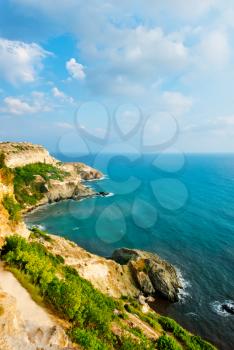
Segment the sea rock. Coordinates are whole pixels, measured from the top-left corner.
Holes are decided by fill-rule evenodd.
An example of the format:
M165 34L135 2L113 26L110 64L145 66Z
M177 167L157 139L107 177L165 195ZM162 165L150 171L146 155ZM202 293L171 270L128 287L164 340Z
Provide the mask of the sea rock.
M222 310L226 311L226 312L231 314L234 315L234 303L226 303L222 304Z
M160 295L169 300L173 302L178 301L179 289L182 288L180 281L175 268L172 265L155 254L140 250L134 249L121 248L114 251L112 257L115 261L121 264L128 266L137 285L140 290L147 296L153 296Z

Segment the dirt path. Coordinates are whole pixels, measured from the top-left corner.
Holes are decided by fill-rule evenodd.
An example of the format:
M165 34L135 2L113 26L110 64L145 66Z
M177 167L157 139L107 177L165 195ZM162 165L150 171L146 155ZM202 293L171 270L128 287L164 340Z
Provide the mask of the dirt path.
M72 345L64 330L60 325L57 319L51 315L34 301L29 294L21 285L11 272L5 270L3 263L0 263L0 304L4 312L0 316L0 350L36 350L40 349L47 350L51 350L80 349L80 347Z
M46 311L41 307L34 302L31 297L29 293L21 285L11 272L4 270L3 265L4 264L0 264L0 288L5 292L16 298L17 308L21 314L22 317L26 324L30 323L31 327L35 324L36 327L50 327L54 326L54 323Z

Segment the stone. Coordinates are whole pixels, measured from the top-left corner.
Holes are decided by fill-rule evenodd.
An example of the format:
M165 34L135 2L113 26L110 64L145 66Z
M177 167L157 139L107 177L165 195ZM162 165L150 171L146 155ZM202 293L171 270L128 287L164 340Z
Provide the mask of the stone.
M179 278L176 271L175 267L155 254L148 252L136 249L121 248L113 251L112 259L119 263L123 265L127 265L132 273L133 278L137 285L140 290L147 296L155 296L160 295L165 298L172 302L178 301L179 295L179 289L182 288Z

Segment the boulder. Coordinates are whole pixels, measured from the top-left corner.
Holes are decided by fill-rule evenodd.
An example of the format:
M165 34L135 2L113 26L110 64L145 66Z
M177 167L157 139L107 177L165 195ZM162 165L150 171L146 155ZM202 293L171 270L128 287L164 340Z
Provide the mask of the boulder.
M226 311L226 312L231 314L234 315L234 303L226 303L222 304L222 310Z
M178 301L179 291L182 286L176 271L175 267L166 261L162 259L157 255L152 253L140 250L134 249L121 248L113 251L112 259L119 263L123 265L127 265L130 270L134 280L141 291L147 296L155 296L160 295L165 298L173 302Z

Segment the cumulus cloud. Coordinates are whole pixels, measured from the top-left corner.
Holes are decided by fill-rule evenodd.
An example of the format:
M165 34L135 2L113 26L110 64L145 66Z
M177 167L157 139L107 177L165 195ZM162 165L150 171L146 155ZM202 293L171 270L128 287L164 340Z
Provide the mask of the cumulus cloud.
M78 80L82 80L84 79L86 75L84 70L84 66L81 64L77 62L75 58L71 58L70 60L66 62L66 66L67 70L71 77Z
M19 98L10 97L6 97L4 100L5 106L2 111L9 114L18 115L34 113L38 110L37 109L35 106L30 105L26 102L22 100Z
M144 26L139 26L133 29L123 30L118 42L115 44L115 48L110 48L108 56L115 68L124 71L132 71L134 75L158 72L166 69L170 71L174 71L184 68L188 61L188 50L182 42L173 38L173 36L166 35L161 28L157 27L150 29Z
M222 30L216 30L208 33L203 36L201 41L200 48L200 53L202 57L202 60L208 65L206 66L224 67L229 62L231 49L229 44L228 37L226 32Z
M19 116L22 115L35 114L41 112L48 112L51 110L51 106L46 98L44 93L38 91L34 91L29 98L26 99L22 97L15 97L9 96L4 98L3 101L3 105L0 109L1 113Z
M58 99L60 99L60 100L65 102L74 103L74 99L71 97L67 95L56 87L53 87L51 91L53 96Z
M42 61L49 53L40 46L34 43L30 44L19 41L13 41L0 38L0 76L9 82L13 84L24 83L31 83L35 81L39 71L42 67Z

